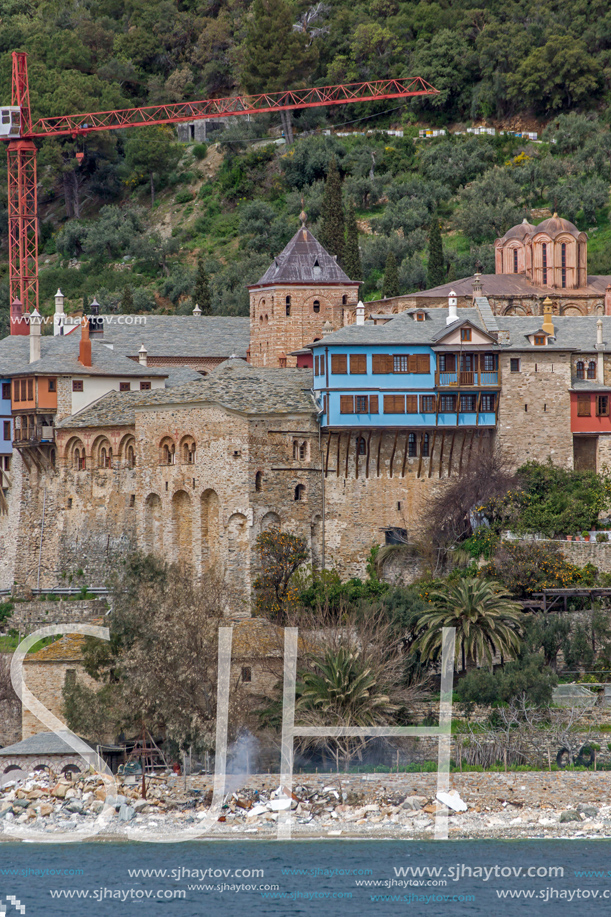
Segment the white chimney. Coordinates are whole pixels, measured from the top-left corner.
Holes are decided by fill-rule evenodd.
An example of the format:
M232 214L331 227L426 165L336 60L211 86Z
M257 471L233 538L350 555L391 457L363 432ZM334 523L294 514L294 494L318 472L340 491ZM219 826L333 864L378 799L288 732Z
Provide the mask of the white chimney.
M64 296L59 288L55 296L54 332L54 335L60 335L64 333L64 324L65 320L64 307Z
M446 321L447 324L450 324L458 320L457 307L457 297L455 291L451 290L448 297L448 315Z
M356 310L356 325L364 325L365 321L365 309L362 301L359 301Z
M198 304L196 304L192 312L194 316L198 317L202 315L202 311Z
M30 315L29 328L30 354L30 364L41 359L41 316L36 308Z
M603 345L603 324L602 319L599 318L597 321L597 347Z
M148 352L143 343L139 349L138 356L139 364L144 366L148 366L147 360L148 356Z

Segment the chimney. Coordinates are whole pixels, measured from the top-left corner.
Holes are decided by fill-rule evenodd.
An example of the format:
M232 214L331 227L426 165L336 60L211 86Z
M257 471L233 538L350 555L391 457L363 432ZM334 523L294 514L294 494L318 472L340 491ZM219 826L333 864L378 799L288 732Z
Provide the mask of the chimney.
M330 321L326 320L323 325L322 330L322 335L323 337L334 332L334 327Z
M474 276L472 287L472 291L474 299L482 295L482 287L480 275L477 271Z
M11 335L29 335L29 330L28 319L24 316L22 302L17 298L15 298L10 307L10 331Z
M64 332L64 322L65 318L64 309L64 296L59 287L55 297L54 331L54 335L62 335Z
M147 361L148 353L143 343L139 349L138 356L138 360L140 365L146 366L148 365Z
M600 384L604 384L604 355L603 326L603 322L601 318L598 318L597 323L597 338L596 342L597 358L597 380Z
M448 315L446 320L446 324L450 324L458 320L457 307L457 297L455 291L451 290L448 297Z
M90 306L89 325L89 329L90 333L103 333L104 327L103 319L100 315L100 304L98 303L96 298L94 298Z
M364 325L365 321L365 310L363 302L359 301L356 308L356 325Z
M199 317L202 315L202 311L198 304L196 304L194 308L192 313L194 316Z
M36 308L30 315L29 328L30 354L29 362L32 363L41 359L41 316Z
M597 349L603 346L603 323L601 317L597 321L597 339L596 341Z
M544 321L542 326L542 330L551 336L555 336L555 330L552 318L552 300L548 296L543 302L543 311Z
M92 364L92 348L89 333L89 322L87 316L83 316L81 323L81 338L79 350L79 361L81 365L90 367Z

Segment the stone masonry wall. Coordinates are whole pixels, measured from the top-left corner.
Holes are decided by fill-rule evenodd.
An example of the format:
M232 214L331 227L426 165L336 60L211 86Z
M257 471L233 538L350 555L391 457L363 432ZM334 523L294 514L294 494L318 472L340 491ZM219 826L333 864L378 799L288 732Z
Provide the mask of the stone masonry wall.
M65 719L63 712L63 699L62 694L67 672L78 674L79 683L91 688L99 688L99 684L85 673L79 660L72 661L47 663L41 662L30 662L26 659L24 663L24 679L28 688L46 708L64 723ZM22 738L25 739L40 732L48 732L48 727L44 724L27 709L23 708L22 715Z
M571 382L569 354L547 350L543 346L539 352L515 354L520 360L520 371L515 373L510 372L511 353L501 353L500 360L502 390L498 418L498 440L501 447L516 467L529 460L545 461L549 456L555 464L568 469L573 468L573 440L570 421L570 401L568 391Z
M85 623L95 618L105 615L108 606L104 599L73 600L16 602L11 617L5 623L5 628L14 628L22 635L26 635L40 627L44 627L56 624Z

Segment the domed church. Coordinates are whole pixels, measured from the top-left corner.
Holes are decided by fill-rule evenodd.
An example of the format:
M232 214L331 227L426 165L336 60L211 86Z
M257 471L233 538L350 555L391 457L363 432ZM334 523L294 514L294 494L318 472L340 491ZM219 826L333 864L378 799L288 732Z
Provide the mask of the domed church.
M549 296L554 314L567 315L611 314L611 276L587 275L587 234L578 230L573 223L555 214L536 226L526 220L510 229L494 242L495 258L495 274L477 274L473 277L464 278L400 299L405 300L396 311L413 306L446 306L449 292L454 291L460 307L472 306L474 298L483 296L487 298L494 313L502 315L542 315L542 301Z

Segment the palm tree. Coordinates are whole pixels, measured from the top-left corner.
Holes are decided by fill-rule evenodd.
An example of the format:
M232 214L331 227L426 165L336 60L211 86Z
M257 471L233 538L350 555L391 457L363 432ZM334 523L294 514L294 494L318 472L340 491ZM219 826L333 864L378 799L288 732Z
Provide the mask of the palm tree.
M491 667L494 654L499 653L501 657L518 651L521 643L521 627L522 613L520 604L514 601L510 594L492 582L477 578L466 578L454 585L431 593L429 597L432 607L422 615L418 623L420 634L418 642L424 659L436 658L441 650L442 627L456 627L457 655L460 648L463 672L469 667L485 661Z

